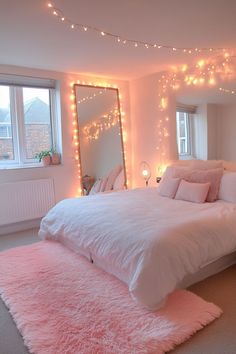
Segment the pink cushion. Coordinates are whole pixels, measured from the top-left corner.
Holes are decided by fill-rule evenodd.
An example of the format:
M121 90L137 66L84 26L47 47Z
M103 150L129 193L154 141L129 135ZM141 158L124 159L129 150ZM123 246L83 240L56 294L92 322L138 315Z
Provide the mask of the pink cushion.
M236 203L236 172L225 172L222 177L219 192L219 199L221 199L228 202Z
M176 168L170 166L169 169L168 173L174 177L181 178L189 182L198 183L210 183L210 188L207 197L207 201L209 202L213 202L218 199L218 194L221 180L223 173L223 169L221 168L206 170L192 170L188 168L184 168L180 167Z
M234 161L235 162L231 161L223 161L224 169L228 171L231 171L236 172L236 162Z
M158 187L158 194L162 196L172 198L172 200L175 196L180 182L180 178L178 178L166 177L162 179Z
M191 172L191 169L185 166L180 166L172 165L167 167L163 176L163 178L168 177L170 178L171 176L172 178L177 177L182 178L187 174Z
M223 168L223 162L219 160L191 160L190 165L189 163L189 168L193 169L206 170L219 168Z
M120 190L124 189L125 181L124 170L122 169L119 174L116 178L116 179L114 183L113 188L115 190Z
M119 165L113 169L109 174L107 178L107 183L105 189L106 191L111 190L112 190L114 183L116 179L116 178L120 172L122 168L122 167L123 166Z
M210 185L210 183L191 183L184 180L181 180L179 187L176 194L175 199L179 200L183 200L198 203L204 203L206 200L207 195L209 191Z

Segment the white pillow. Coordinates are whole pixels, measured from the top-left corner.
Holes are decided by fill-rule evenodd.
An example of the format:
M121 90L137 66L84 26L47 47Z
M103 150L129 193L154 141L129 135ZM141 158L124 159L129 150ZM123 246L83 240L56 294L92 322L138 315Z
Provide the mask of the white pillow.
M208 192L210 187L210 183L191 183L184 180L181 180L179 187L176 194L175 199L179 200L183 200L198 203L204 203L206 200Z
M113 188L114 183L122 168L122 167L123 166L119 165L113 169L109 174L107 178L107 182L105 187L105 191L112 190Z
M89 195L93 195L99 192L100 190L101 185L102 181L102 179L101 181L100 179L96 181L92 187L89 193Z
M116 178L116 179L113 186L113 190L120 190L124 189L125 182L124 171L123 169L122 169L119 174Z
M236 203L236 172L225 172L222 177L219 192L219 199L229 202Z
M180 178L178 178L166 177L162 179L157 189L159 195L166 197L172 198L172 200L175 196L180 182Z

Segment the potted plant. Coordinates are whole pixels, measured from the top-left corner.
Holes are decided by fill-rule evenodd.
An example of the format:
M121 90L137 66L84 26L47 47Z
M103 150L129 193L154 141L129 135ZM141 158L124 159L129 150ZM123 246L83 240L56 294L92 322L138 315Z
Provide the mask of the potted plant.
M34 156L39 159L39 162L42 162L43 166L47 166L51 164L51 150L44 150L40 152Z
M57 165L60 164L60 154L56 152L56 149L52 148L51 151L51 162L53 165Z

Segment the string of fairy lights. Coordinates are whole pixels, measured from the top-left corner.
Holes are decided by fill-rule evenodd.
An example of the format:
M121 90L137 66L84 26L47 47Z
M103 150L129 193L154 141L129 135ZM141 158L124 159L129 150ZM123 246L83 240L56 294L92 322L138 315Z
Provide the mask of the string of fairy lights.
M219 86L219 91L223 92L224 93L235 95L236 95L236 89L228 89L220 87Z
M114 109L113 109L109 112L96 119L92 122L89 123L83 127L83 132L85 137L88 141L97 140L103 131L109 130L111 128L117 125L119 121L119 112L116 106Z
M99 93L95 93L92 95L84 97L80 100L78 100L78 104L80 104L84 103L89 100L91 100L100 95L104 93L105 91L106 93L106 89L102 89L104 90L100 90Z
M215 53L226 52L227 50L226 48L218 47L184 47L169 45L157 42L143 41L141 40L128 38L105 30L100 28L85 24L74 21L67 16L65 14L60 8L54 6L52 2L48 2L47 6L50 11L50 13L66 26L72 31L81 31L85 33L88 32L92 32L96 34L102 38L108 38L121 45L136 48L155 49L159 50L164 49L168 50L174 53L175 52L190 54L207 53Z
M156 150L158 151L160 164L164 165L163 161L167 159L169 143L168 145L163 141L169 138L170 134L170 130L169 123L170 125L169 112L169 96L171 92L178 90L183 86L210 87L217 87L221 81L228 80L235 78L236 68L236 56L231 56L226 51L223 56L219 56L205 60L201 59L194 66L183 65L175 70L162 73L158 81L158 102L159 118L157 124L157 143ZM229 89L218 86L218 90L223 93L232 94L236 94L236 89Z

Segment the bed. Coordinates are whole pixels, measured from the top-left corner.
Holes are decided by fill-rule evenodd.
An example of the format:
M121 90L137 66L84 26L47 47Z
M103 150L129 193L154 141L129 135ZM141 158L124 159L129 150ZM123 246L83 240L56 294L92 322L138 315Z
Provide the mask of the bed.
M162 197L158 193L158 189L150 188L129 190L108 194L101 194L88 197L69 199L59 202L42 220L39 234L40 238L59 242L74 251L86 257L97 266L112 274L127 284L132 297L142 305L151 310L159 308L164 302L167 296L177 287L193 283L194 277L206 267L225 256L232 254L236 249L236 204L218 200L213 203L194 203ZM235 260L235 256L229 260L232 264Z

